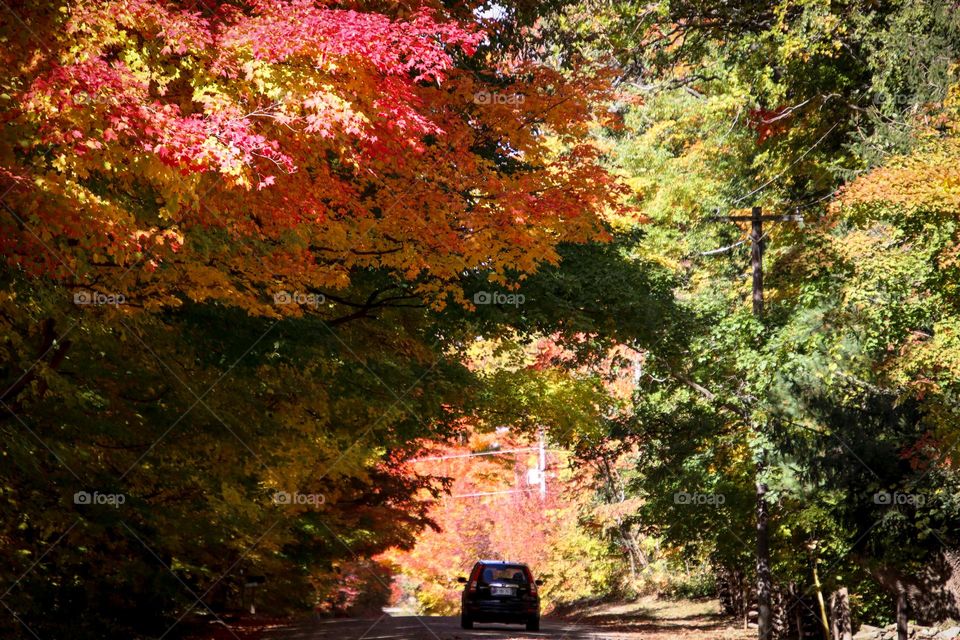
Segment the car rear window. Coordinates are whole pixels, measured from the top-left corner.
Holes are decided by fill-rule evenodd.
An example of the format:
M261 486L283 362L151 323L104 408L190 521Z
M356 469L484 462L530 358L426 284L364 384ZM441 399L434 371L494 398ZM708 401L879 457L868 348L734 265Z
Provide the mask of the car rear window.
M518 584L522 585L530 582L530 575L528 569L521 565L481 565L478 580L482 584L487 584L495 582L502 582Z

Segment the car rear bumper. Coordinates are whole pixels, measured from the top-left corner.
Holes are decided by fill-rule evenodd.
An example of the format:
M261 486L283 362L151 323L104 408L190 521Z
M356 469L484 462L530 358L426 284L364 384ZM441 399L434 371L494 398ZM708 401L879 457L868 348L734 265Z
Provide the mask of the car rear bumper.
M524 622L539 615L539 603L535 601L508 602L491 600L480 600L478 601L470 601L463 603L463 611L471 618L476 621L499 622Z

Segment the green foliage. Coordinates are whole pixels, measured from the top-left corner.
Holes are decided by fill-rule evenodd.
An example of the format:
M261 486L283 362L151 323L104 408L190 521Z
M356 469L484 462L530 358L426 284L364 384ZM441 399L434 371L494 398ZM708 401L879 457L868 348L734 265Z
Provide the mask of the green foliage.
M752 565L753 484L759 478L769 485L774 571L777 582L810 585L812 564L818 563L826 588L848 584L865 620L884 620L879 593L870 572L880 567L912 575L952 544L958 513L950 495L957 480L950 451L957 438L957 327L956 122L955 71L960 52L960 18L943 3L922 0L876 3L840 3L815 0L734 3L667 0L654 4L569 5L550 23L558 52L617 58L624 83L621 126L601 133L647 222L624 253L673 272L670 340L627 342L646 351L629 421L607 426L609 434L640 443L629 496L644 499L636 520L689 558L708 553L717 563L740 567ZM757 320L750 311L749 244L744 226L710 219L715 212L740 214L758 204L768 213L803 213L807 224L779 223L765 225L765 317ZM678 491L725 495L724 504L686 511L672 497ZM881 493L926 497L924 504L879 504ZM762 457L767 464L757 479L755 465ZM851 183L843 183L876 166L871 173Z
M682 577L671 585L667 593L672 597L696 599L715 597L717 593L717 588L715 574L708 568L702 568L688 576L680 574Z
M853 615L853 625L867 624L878 627L885 627L895 622L895 612L891 609L890 602L891 597L889 593L884 592L876 583L869 579L859 579L851 585L851 607Z
M611 552L610 547L574 518L568 518L557 532L540 570L546 581L541 591L545 607L552 608L558 604L575 602L615 592L622 565L619 558Z
M883 27L863 16L858 16L858 30L864 34L861 51L870 72L870 94L873 98L864 115L865 127L853 148L867 166L882 165L889 154L906 153L917 145L917 132L913 124L916 114L932 115L948 96L948 89L957 82L956 64L960 54L960 16L947 5L929 0L911 0L894 4L896 8L883 18Z
M22 576L6 599L38 634L54 633L69 621L77 638L160 634L204 593L206 607L238 607L242 573L267 576L257 600L273 611L304 610L320 604L338 584L343 559L369 557L392 545L409 546L428 521L420 490L439 491L437 483L402 471L394 461L416 454L424 437L441 438L452 432L473 377L460 363L444 358L425 313L405 314L394 322L331 329L311 318L269 321L216 305L194 305L154 317L101 308L79 313L66 290L10 283L18 300L5 304L3 378L7 405L20 417L2 420L4 439L0 510L3 514L3 578L9 585ZM76 503L76 492L121 496L121 504ZM61 362L51 363L44 334L66 353ZM357 569L359 590L373 595L364 571ZM318 498L304 502L277 500L278 493ZM23 375L32 380L25 387L15 384Z

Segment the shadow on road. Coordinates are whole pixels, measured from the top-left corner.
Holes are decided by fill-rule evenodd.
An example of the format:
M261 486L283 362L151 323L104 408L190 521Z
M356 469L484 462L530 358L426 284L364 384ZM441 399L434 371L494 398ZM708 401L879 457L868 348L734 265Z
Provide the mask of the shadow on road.
M617 614L595 614L581 620L582 623L588 623L590 627L598 627L612 630L651 633L662 633L666 630L687 631L709 631L727 629L731 621L726 617L717 614L707 615L693 613L688 615L669 617L659 616L655 619L645 619L635 614L629 617Z
M265 640L436 640L452 640L474 638L483 638L495 640L508 640L526 638L550 638L568 640L599 640L615 637L604 631L573 622L543 618L540 632L527 632L522 626L493 624L485 625L478 624L473 630L460 629L458 617L444 617L403 615L395 616L385 614L379 618L338 620L315 619L290 628L274 630L264 636Z

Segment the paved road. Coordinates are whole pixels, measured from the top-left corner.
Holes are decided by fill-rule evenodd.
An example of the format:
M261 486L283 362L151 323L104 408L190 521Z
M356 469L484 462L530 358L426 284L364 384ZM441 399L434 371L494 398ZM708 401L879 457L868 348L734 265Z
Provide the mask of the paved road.
M447 617L400 615L385 615L379 618L336 620L317 620L305 623L294 628L273 630L265 635L265 640L467 640L473 638L480 638L488 640L517 640L527 638L549 638L559 640L614 640L642 637L637 635L612 633L583 625L543 618L540 632L528 632L520 625L477 624L473 630L460 629L458 617Z

